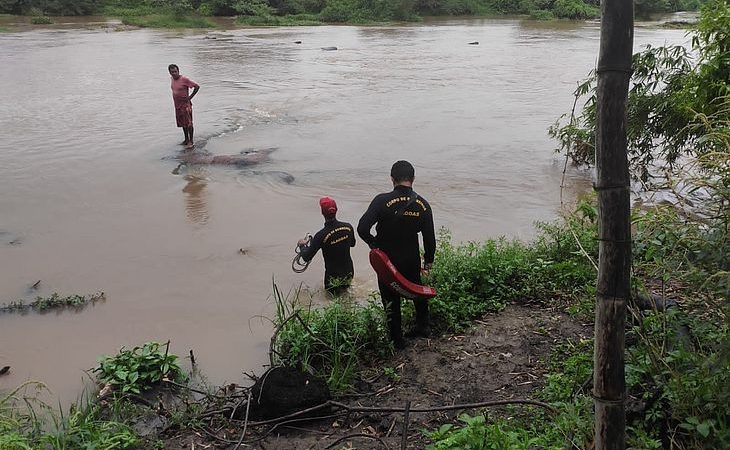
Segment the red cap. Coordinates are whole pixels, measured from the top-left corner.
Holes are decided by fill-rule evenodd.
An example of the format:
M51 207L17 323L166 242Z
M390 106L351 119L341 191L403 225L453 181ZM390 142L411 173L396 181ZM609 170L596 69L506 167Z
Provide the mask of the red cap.
M334 199L327 197L322 197L319 202L320 204L322 214L326 216L330 216L336 214L337 210L337 205Z

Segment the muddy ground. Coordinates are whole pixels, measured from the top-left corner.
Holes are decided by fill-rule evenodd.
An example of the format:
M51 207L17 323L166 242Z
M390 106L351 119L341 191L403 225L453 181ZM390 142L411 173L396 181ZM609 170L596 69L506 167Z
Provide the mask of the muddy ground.
M538 306L509 305L502 313L488 315L475 322L472 330L463 334L411 340L407 348L395 354L392 359L377 362L358 387L362 394L336 400L349 405L404 408L410 400L410 408L427 408L439 406L500 400L533 399L542 385L552 348L568 339L585 339L592 335L592 325L579 323L564 313ZM404 413L358 413L277 427L273 431L264 427L250 427L240 448L296 450L303 449L401 449ZM164 439L165 449L236 449L242 430L241 421L238 427L229 424L218 429L169 431ZM409 413L406 449L422 449L429 443L420 431L426 428L432 429L455 419L462 411ZM393 369L384 374L384 367ZM377 438L362 436L357 434L366 434Z

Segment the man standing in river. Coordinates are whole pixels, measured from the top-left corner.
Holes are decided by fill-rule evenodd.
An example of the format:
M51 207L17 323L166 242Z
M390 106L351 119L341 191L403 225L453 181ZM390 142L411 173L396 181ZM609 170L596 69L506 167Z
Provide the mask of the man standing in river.
M169 64L168 69L171 76L171 86L174 103L177 126L183 128L185 140L180 145L185 145L187 149L192 149L194 145L193 134L192 99L197 93L199 89L199 85L192 80L184 76L180 75L179 68L176 64ZM191 94L188 89L193 89Z
M309 241L302 239L298 241L298 245L301 250L300 254L305 261L310 262L321 247L325 265L325 271L324 282L325 288L331 295L336 296L343 294L350 285L354 274L353 263L350 253L350 248L356 245L354 230L351 224L336 219L337 207L335 200L329 197L322 197L319 202L322 214L325 220L324 227Z
M378 194L373 200L359 222L357 229L359 236L372 248L378 248L386 253L399 272L412 283L421 284L421 262L418 233L422 233L424 250L423 270L429 270L434 260L436 243L432 211L429 203L412 189L415 172L414 168L409 162L401 160L394 163L391 169L391 178L394 188L392 192ZM401 324L401 295L379 279L378 284L386 315L386 320L391 340L396 348L401 349L405 347ZM420 298L414 301L416 313L416 325L411 335L421 337L428 337L430 333L428 304L426 299ZM371 227L376 224L376 236L371 235Z

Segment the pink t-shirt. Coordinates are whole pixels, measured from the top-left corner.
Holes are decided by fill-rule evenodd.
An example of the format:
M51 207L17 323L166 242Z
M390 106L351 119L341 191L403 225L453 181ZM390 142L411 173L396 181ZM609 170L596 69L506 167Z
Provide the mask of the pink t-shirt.
M199 85L192 80L184 76L180 76L177 80L171 77L171 86L174 103L176 108L179 108L189 103L190 103L188 99L189 93L189 89L199 87Z

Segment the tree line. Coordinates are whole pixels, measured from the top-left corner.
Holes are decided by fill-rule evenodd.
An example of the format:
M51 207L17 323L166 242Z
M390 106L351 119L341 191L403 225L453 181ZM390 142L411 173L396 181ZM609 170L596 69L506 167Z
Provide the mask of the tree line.
M537 18L547 19L551 18L586 19L598 17L600 13L600 0L0 0L0 13L22 15L83 15L102 14L119 15L121 11L128 15L144 15L160 13L183 15L222 16L276 16L309 15L324 22L409 21L424 16L453 16L503 14L529 14ZM704 0L634 0L636 14L696 10Z

